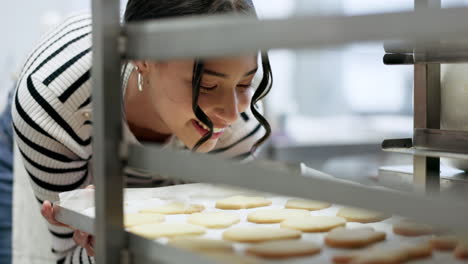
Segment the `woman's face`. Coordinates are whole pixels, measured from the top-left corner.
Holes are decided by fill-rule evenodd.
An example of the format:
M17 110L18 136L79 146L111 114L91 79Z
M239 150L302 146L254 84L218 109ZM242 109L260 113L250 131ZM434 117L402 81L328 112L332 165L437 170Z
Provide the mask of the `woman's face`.
M241 56L206 60L202 78L198 103L200 107L213 123L214 135L197 150L201 152L207 152L213 149L225 129L236 121L240 113L245 111L249 107L254 90L251 86L254 75L257 70L257 56ZM192 109L192 90L193 60L181 60L166 62L150 63L148 72L145 76L149 87L147 100L151 100L152 111L158 118L161 123L155 126L163 128L161 132L168 132L178 137L187 147L192 148L209 130L196 118Z

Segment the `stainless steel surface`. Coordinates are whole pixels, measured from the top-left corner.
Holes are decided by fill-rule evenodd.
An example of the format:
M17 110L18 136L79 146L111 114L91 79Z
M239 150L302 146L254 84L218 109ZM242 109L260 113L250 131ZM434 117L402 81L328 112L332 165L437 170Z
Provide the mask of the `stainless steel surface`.
M440 64L415 64L414 69L414 128L427 128L440 129Z
M212 156L177 152L166 150L162 150L156 146L140 146L132 145L129 149L129 166L151 171L155 171L184 180L199 182L209 182L233 185L263 191L292 196L323 200L335 203L372 209L390 213L394 213L453 230L468 231L468 226L465 220L468 215L468 206L456 200L435 199L428 196L417 195L364 186L327 178L312 174L307 177L293 173L286 173L281 171L259 167L252 164L242 164ZM456 215L457 217L446 217Z
M466 200L468 197L468 174L462 171L445 166L441 165L440 182L440 195L444 197L453 197L460 200ZM414 190L413 179L413 165L401 165L399 166L384 166L379 168L378 179L379 183L396 189L410 191Z
M442 179L459 182L466 184L468 184L468 175L466 172L452 168L449 167L441 166L441 171L440 175L441 179ZM394 166L384 166L379 168L379 171L392 172L399 173L412 176L413 172L413 166L411 165L398 165Z
M414 147L423 149L427 149L446 152L453 152L457 153L468 154L468 131L456 131L433 129L414 129L414 138L413 143Z
M427 149L415 148L412 145L410 139L387 139L382 144L382 149L383 151L399 153L404 154L424 156L431 157L443 157L459 159L468 160L468 155L466 154L450 152L446 152Z
M414 169L413 170L413 182L417 188L415 189L432 193L438 193L440 189L440 157L432 157L416 155L413 158Z
M119 78L120 74L120 57L118 49L118 39L120 35L119 2L114 0L97 0L93 1L93 62L92 73L93 101L93 156L92 163L93 175L96 188L95 202L96 206L96 220L95 224L96 244L96 262L102 264L121 263L121 255L126 246L125 235L123 229L123 185L122 168L119 155L119 149L121 138L121 89L119 89L121 82Z
M440 99L441 95L440 88L440 64L414 64L414 128L425 128L440 129ZM414 175L413 179L415 184L423 190L426 190L434 193L440 191L440 181L439 177L440 167L440 161L439 157L432 157L416 155L413 157L414 171ZM441 0L414 0L414 6L415 14L423 14L429 11L441 11ZM416 47L413 52L415 62L420 57L425 58L426 54L430 54L430 48L422 48ZM442 39L436 34L431 43L439 43ZM425 43L421 40L416 40L417 45Z
M126 57L132 59L161 59L197 57L223 56L276 48L318 48L327 46L347 44L355 42L390 40L402 40L420 43L422 48L426 48L428 43L441 40L451 41L464 40L468 34L468 23L465 19L468 15L468 8L434 10L430 9L417 12L408 12L351 16L297 17L281 20L271 20L259 21L253 18L238 16L232 17L218 16L199 18L172 19L131 24L124 26L124 34L127 38Z

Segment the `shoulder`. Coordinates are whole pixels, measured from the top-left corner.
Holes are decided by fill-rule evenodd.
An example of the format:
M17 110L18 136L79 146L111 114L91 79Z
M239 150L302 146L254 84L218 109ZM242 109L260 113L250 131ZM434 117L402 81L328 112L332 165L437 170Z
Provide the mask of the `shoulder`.
M88 116L81 112L89 105L91 93L90 75L91 63L91 20L89 14L84 13L72 16L45 35L29 55L24 64L17 87L16 95L13 99L13 120L19 131L27 135L35 135L52 139L65 145L80 157L88 156L91 128Z

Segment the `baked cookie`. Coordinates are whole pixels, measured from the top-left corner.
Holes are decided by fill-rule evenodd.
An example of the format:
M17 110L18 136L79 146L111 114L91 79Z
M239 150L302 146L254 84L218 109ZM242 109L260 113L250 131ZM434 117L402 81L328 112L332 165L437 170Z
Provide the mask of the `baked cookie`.
M252 212L248 214L247 219L249 222L258 223L264 224L279 223L287 219L300 216L310 216L310 212L306 210L296 209L262 209L264 210L259 210Z
M231 243L226 241L202 238L190 237L181 237L177 238L169 239L168 244L172 246L188 250L198 252L232 252L234 251L233 247Z
M205 212L203 213L195 213L188 216L187 221L189 223L203 226L207 228L217 229L229 227L240 222L239 216L235 214L223 212Z
M135 213L133 214L125 214L124 217L124 227L128 228L134 226L144 224L157 223L161 223L165 221L165 216L160 214Z
M437 236L430 239L429 242L432 247L433 248L437 250L444 251L451 251L455 249L459 241L457 237L452 235L447 235L445 236Z
M466 239L460 239L454 251L454 254L456 258L461 259L463 260L468 259L468 238Z
M136 226L129 228L130 233L131 232L149 239L154 239L162 237L166 237L189 236L194 236L201 235L205 233L205 228L195 225L180 223L161 223L159 224L145 224Z
M280 223L281 228L288 228L302 231L303 232L326 232L331 230L337 227L343 227L346 225L346 221L343 217L329 216L308 216L296 217L290 218Z
M219 200L216 203L216 208L221 209L244 209L260 207L267 206L271 205L272 201L268 200L263 197L248 196L244 196L238 195L240 196L234 196Z
M348 222L354 222L367 223L378 222L386 219L390 217L390 216L382 213L363 209L348 207L343 207L338 211L337 216L345 218Z
M301 231L289 229L276 228L268 227L235 227L225 231L223 234L223 239L226 240L244 243L256 243L275 240L295 239L299 239L301 236Z
M429 235L434 233L434 229L430 225L417 223L409 221L410 220L403 220L393 225L393 232L396 234L403 236L418 236Z
M332 230L326 235L324 239L326 244L331 247L336 248L360 248L371 245L377 242L385 240L386 236L386 232L379 232L370 227L365 227L350 229L342 227L339 227Z
M364 251L358 252L353 252L338 254L333 256L332 259L333 263L338 264L399 264L404 263L408 258L408 253L404 250L398 249L372 248Z
M408 255L408 260L415 260L420 259L427 258L432 256L432 249L431 245L427 242L422 242L424 243L414 244L403 245L402 244L401 249L406 250L406 251Z
M305 256L308 256L317 254L321 251L321 247L313 242L309 242L297 240L280 240L274 241L266 242L254 245L247 248L246 251L247 254L253 255L264 258L278 259L285 258Z
M289 199L286 203L285 208L294 209L302 209L312 211L319 210L331 207L333 205L330 203L312 200L298 199Z
M206 208L202 205L196 204L188 204L181 202L172 202L170 203L140 210L139 212L142 213L157 213L169 215L178 214L190 214L203 211Z

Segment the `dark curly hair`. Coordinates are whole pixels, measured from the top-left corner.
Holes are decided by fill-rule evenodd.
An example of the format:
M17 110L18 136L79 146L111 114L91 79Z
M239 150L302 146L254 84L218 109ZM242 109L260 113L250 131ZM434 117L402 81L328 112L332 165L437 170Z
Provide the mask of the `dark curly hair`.
M210 14L221 14L234 13L252 15L257 15L252 0L129 0L126 7L124 18L125 23L131 22L155 19ZM256 104L269 93L273 82L273 78L270 64L267 52L261 52L261 61L263 69L263 76L261 81L252 98L250 107L253 114L266 131L265 135L254 144L251 150L251 154L263 143L267 140L271 133L271 127L268 122L256 108ZM202 144L209 140L213 133L213 123L198 105L198 100L200 88L200 84L204 70L204 62L200 59L195 59L193 70L192 85L192 108L195 115L198 119L210 128L210 132L201 138L191 150L196 151Z

